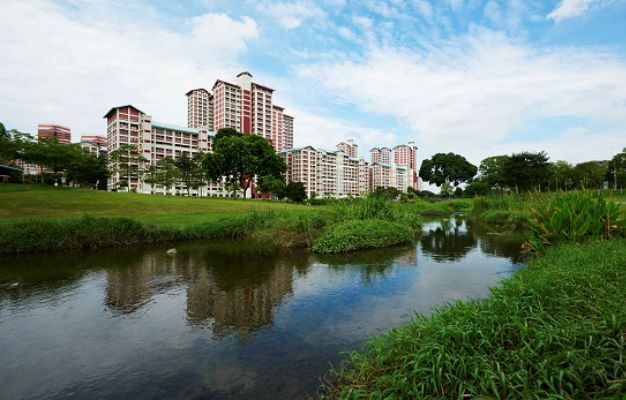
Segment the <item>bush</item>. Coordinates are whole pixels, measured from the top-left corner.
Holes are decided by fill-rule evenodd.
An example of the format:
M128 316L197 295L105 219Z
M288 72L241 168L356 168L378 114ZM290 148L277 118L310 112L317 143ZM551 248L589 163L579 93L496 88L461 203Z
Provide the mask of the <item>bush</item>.
M351 220L340 223L331 228L317 240L313 246L313 251L317 253L326 254L338 253L364 249L377 248L407 243L413 241L413 232L408 226L398 223L375 219L367 219L363 220Z
M492 292L488 299L454 303L437 311L431 317L419 316L413 321L389 332L385 337L372 339L363 350L351 352L341 366L332 371L322 391L325 398L429 399L442 398L556 399L621 398L626 394L625 332L626 327L626 273L626 240L612 240L585 246L571 244L551 249Z
M422 225L422 221L418 211L412 204L402 204L382 196L371 194L364 197L338 200L333 203L333 207L335 216L338 221L355 220L378 219L399 223L415 230L419 229Z
M572 193L556 197L548 198L532 210L530 243L533 249L539 250L546 246L564 242L572 242L579 243L588 239L606 239L616 236L623 236L626 232L626 219L618 204L611 202L607 202L602 194L582 193Z

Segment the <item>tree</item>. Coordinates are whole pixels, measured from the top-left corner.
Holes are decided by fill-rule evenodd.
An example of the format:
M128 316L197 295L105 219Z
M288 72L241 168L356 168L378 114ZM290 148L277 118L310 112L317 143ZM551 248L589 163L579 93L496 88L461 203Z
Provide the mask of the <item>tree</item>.
M105 186L107 179L110 174L107 165L107 161L105 157L97 157L82 149L82 150L78 157L74 158L67 168L66 171L67 180L86 186L97 188Z
M579 188L584 190L593 188L598 189L601 187L606 178L608 167L608 163L605 161L589 161L577 164L574 168L574 174L576 182Z
M167 156L162 159L157 161L157 167L159 171L159 182L165 189L165 195L170 194L171 187L179 180L179 172L176 166L175 160L171 156Z
M144 172L143 181L149 184L151 188L151 194L154 194L155 185L160 184L160 173L159 168L155 165L149 165Z
M206 176L205 172L203 168L203 163L205 156L205 154L201 152L194 153L192 160L191 187L198 191L198 195L202 197L202 189L206 183Z
M527 191L541 189L541 183L546 181L549 175L548 164L548 157L546 153L542 151L537 153L531 152L514 153L510 157L504 168L504 180L509 187L518 191Z
M8 139L9 136L3 123L0 122L0 140L7 139Z
M234 136L236 137L240 137L243 135L235 129L233 128L220 128L217 132L215 136L215 141L216 141L224 137L230 137Z
M436 153L431 159L427 159L422 162L419 172L419 177L428 182L440 186L447 182L457 186L461 183L469 181L477 172L477 167L467 161L463 156L452 153Z
M195 167L194 163L194 159L188 157L184 151L175 161L174 165L178 170L178 175L180 179L185 186L187 191L187 194L190 195L190 191L192 187L192 182L194 178Z
M307 198L306 191L303 183L299 182L290 182L285 188L283 193L285 197L294 202L299 203L303 203Z
M476 179L471 182L466 186L465 191L465 195L469 197L478 196L483 196L488 194L490 190L490 185L486 180L480 179Z
M235 197L237 188L241 187L243 191L243 197L246 198L246 192L253 180L253 176L272 176L279 179L287 168L284 160L276 154L269 142L259 135L237 135L231 134L223 134L215 140L214 151L205 158L204 165L208 176L212 181L229 183Z
M277 195L283 191L285 187L284 179L282 177L280 178L270 175L265 175L267 176L262 176L258 178L258 187L260 192L269 195L273 194Z
M132 146L128 144L122 144L119 148L113 151L109 155L109 167L112 174L119 173L118 188L121 187L126 186L130 189L130 185L133 178L139 180L143 172L144 166L147 160L143 157L136 146Z
M573 186L574 180L574 169L572 165L567 162L562 160L559 160L554 163L550 163L548 167L549 175L549 182L554 184L555 190L569 190Z
M484 182L491 189L502 191L506 184L505 174L505 168L509 160L509 156L505 155L499 155L486 158L482 160L479 167L479 171Z
M608 165L608 172L607 176L608 180L612 183L613 189L617 189L619 187L623 188L626 184L626 146L622 151L614 156L611 160Z

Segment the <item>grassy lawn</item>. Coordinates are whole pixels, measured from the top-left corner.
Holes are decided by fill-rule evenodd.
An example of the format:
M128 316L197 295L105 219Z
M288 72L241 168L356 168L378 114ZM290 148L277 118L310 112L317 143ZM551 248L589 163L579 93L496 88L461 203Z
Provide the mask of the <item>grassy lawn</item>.
M44 185L1 184L0 189L0 224L14 222L31 218L51 220L64 219L68 217L80 217L84 215L99 216L120 216L129 217L142 222L171 227L176 227L214 221L228 216L243 215L251 211L284 211L296 214L322 210L325 208L290 204L276 201L256 200L238 200L219 198L204 198L150 195L129 193L115 193L80 189L62 188Z

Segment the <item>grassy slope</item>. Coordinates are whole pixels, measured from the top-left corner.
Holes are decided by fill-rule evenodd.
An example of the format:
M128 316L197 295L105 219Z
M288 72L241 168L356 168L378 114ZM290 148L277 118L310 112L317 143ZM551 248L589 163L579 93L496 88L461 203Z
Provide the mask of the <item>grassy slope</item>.
M191 224L210 222L229 216L243 215L253 210L260 211L272 210L299 213L308 213L312 211L319 211L324 208L257 200L236 200L228 199L146 195L130 193L115 193L39 185L0 185L0 224L14 222L30 218L43 219L56 219L86 215L99 216L120 216L129 217L141 222L170 227L180 227Z
M335 384L325 387L327 398L500 398L622 398L626 393L626 269L626 240L613 240L585 245L566 245L551 249L498 288L493 289L491 298L446 306L429 317L418 317L415 321L390 331L386 337L373 339L363 350L352 352L343 368L334 371Z

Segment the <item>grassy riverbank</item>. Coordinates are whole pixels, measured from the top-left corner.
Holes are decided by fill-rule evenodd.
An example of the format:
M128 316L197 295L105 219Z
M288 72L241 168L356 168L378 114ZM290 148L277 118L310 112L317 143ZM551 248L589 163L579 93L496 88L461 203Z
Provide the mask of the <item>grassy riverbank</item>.
M626 336L626 242L623 238L587 244L569 244L553 248L531 261L529 266L493 290L489 299L457 303L442 308L429 317L419 316L412 322L392 330L384 337L372 339L364 349L350 353L345 363L331 374L329 383L323 388L326 398L474 398L483 396L489 398L620 398L626 394Z
M65 250L87 250L97 248L194 239L237 238L245 237L267 242L272 245L288 247L311 247L323 234L331 234L344 221L373 219L398 223L414 232L421 226L421 215L448 215L454 211L467 210L472 206L470 200L427 201L421 200L405 203L396 202L372 196L361 199L350 199L331 201L322 206L299 205L276 201L163 196L95 191L38 185L0 185L0 254L26 253L40 251ZM334 248L337 252L398 244L398 239L383 232L385 225L375 226L378 233L373 240ZM339 231L354 237L353 231L344 228Z

